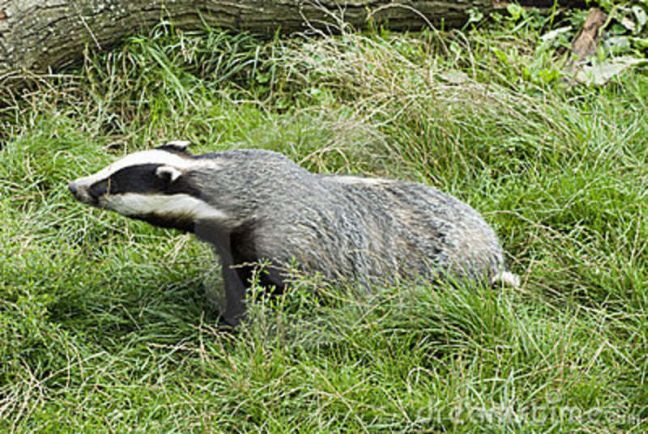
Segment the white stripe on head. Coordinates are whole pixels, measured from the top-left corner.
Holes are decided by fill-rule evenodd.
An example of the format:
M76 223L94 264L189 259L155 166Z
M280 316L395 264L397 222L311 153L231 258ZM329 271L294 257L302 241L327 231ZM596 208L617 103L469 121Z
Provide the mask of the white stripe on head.
M148 164L157 164L170 166L181 170L198 165L216 165L215 163L203 160L199 162L190 158L184 157L174 153L161 150L147 150L133 153L109 165L95 174L80 178L74 182L81 187L87 187L99 181L107 179L116 172L127 167Z
M108 195L100 199L102 207L119 213L126 216L140 216L153 215L164 218L165 217L173 218L188 217L194 221L201 220L217 220L221 221L229 218L224 212L214 208L205 202L201 200L186 194L164 195L153 195L130 193L116 195Z

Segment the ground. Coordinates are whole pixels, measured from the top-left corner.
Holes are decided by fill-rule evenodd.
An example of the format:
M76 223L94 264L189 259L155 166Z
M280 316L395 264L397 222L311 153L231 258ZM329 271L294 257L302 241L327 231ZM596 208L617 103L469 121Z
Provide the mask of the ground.
M381 431L526 432L644 432L648 427L648 274L646 266L648 167L648 77L642 67L628 70L600 88L574 83L567 72L568 44L575 30L544 41L540 36L566 23L582 23L583 13L544 16L513 11L493 22L475 22L460 31L393 34L377 29L367 33L264 41L214 30L189 35L164 25L106 54L89 54L82 66L55 77L34 78L28 95L4 102L0 116L0 431L24 432L235 432L372 432ZM217 263L209 250L189 236L155 228L78 204L66 190L67 181L98 169L126 152L149 148L169 139L192 140L195 152L251 147L279 150L313 171L391 177L426 183L451 193L478 209L501 237L510 268L523 279L520 289L404 285L363 294L306 277L283 297L270 301L254 291L250 320L235 334L220 331L204 291L219 286Z

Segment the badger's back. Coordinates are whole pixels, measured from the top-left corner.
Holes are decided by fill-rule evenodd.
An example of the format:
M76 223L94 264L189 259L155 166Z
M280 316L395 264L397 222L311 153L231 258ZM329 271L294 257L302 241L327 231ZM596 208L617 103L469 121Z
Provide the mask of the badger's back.
M441 273L449 272L455 277L492 278L503 270L503 254L498 240L493 230L474 209L453 197L431 187L421 184L384 179L361 178L342 176L325 177L330 185L343 189L351 207L363 210L360 227L370 241L366 252L369 265L367 272L390 276L390 274L405 277L434 277Z

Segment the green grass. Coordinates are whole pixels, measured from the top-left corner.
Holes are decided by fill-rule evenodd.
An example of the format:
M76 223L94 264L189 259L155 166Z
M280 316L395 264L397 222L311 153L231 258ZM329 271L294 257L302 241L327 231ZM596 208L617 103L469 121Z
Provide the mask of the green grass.
M262 41L212 30L200 35L159 29L107 54L89 56L83 66L63 77L36 79L28 93L6 102L0 114L0 351L0 431L33 432L189 432L291 432L441 431L466 432L644 432L648 427L648 277L646 255L648 199L648 77L643 70L629 71L602 89L571 85L561 72L566 56L563 45L544 47L538 37L561 20L530 16L464 32L398 34L345 34L332 38ZM248 147L279 150L314 171L397 177L426 183L450 192L480 210L501 236L512 269L524 280L521 289L405 285L364 294L305 278L283 297L271 302L253 292L250 319L235 335L220 332L204 290L219 286L216 262L208 248L188 237L78 205L66 191L67 181L102 167L120 155L178 137L196 142L195 152Z

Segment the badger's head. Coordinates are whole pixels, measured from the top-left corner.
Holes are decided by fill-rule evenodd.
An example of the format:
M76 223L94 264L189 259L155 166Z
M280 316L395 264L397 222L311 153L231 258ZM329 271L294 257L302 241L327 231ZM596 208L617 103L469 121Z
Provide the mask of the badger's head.
M80 202L100 208L114 211L129 217L146 221L156 226L173 228L192 232L196 221L206 219L223 221L227 219L227 213L206 201L201 192L189 175L199 169L218 170L218 162L210 159L197 159L186 151L189 142L174 141L152 150L137 152L126 156L94 174L69 182L68 189Z

